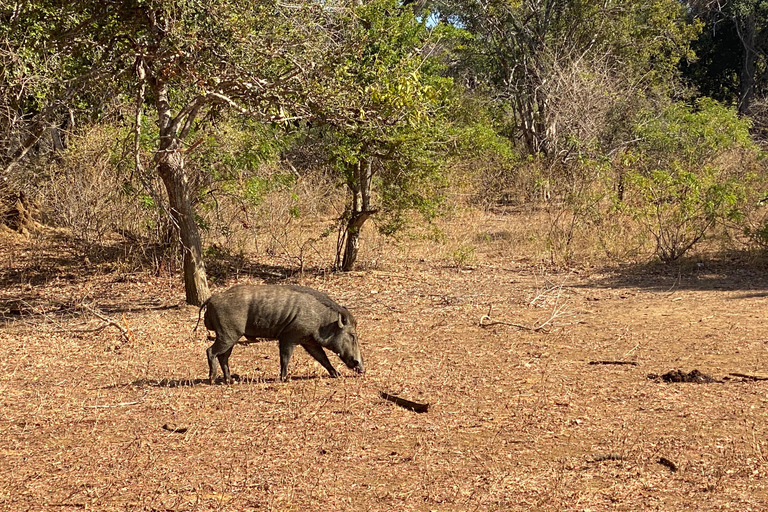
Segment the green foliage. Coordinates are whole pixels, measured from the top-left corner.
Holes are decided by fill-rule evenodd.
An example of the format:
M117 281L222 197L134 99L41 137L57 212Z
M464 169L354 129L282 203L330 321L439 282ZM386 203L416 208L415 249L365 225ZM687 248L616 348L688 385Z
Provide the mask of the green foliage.
M638 210L638 216L657 241L657 254L662 261L675 261L703 238L719 219L736 219L740 215L739 206L745 195L744 187L738 180L732 179L721 180L716 171L708 167L696 173L679 169L655 170L647 176L636 174L632 176L633 183L640 191L644 205Z
M476 253L476 249L474 246L467 244L463 244L450 253L450 259L457 268L460 269L473 265L477 260Z
M405 226L408 211L417 211L430 218L434 215L441 200L440 190L443 183L439 168L446 152L439 142L447 137L446 111L450 98L453 80L440 76L440 64L421 50L437 41L438 33L429 29L407 9L401 9L396 0L375 0L355 8L344 27L345 53L339 55L334 77L325 86L341 93L327 96L333 100L324 103L322 111L317 114L321 126L314 131L325 140L333 164L350 190L370 196L371 192L362 181L359 169L370 161L373 177L373 189L378 191L376 208L381 231L390 235Z
M262 202L264 196L269 193L276 190L281 190L289 188L295 184L296 177L292 174L282 173L275 173L267 177L256 176L250 177L245 180L243 188L243 194L245 199L253 205L257 205Z
M139 194L139 200L142 210L152 210L156 208L156 203L154 199L150 196L146 194Z
M207 208L213 208L217 194L221 191L234 200L255 206L260 204L265 196L271 192L289 189L295 185L297 177L294 173L275 171L273 164L279 160L281 152L290 146L294 138L279 127L257 123L252 120L227 117L221 120L215 136L211 135L203 137L204 141L189 157L189 169L196 170L199 177L198 199ZM193 133L191 138L199 134Z
M630 158L635 168L628 177L636 193L629 203L636 217L654 237L657 243L657 254L663 261L671 261L680 257L704 237L719 220L738 220L750 186L754 183L755 176L745 174L739 165L732 165L727 158L737 150L756 151L749 137L749 123L739 118L734 110L708 99L701 99L694 107L680 103L671 105L660 117L650 116L635 129L640 141Z
M636 133L641 141L638 145L638 149L668 166L676 162L688 165L701 165L713 159L724 152L739 147L746 148L752 146L749 120L739 118L736 111L709 98L701 98L692 105L685 103L676 103L667 108L660 117L651 112L647 113L637 126Z

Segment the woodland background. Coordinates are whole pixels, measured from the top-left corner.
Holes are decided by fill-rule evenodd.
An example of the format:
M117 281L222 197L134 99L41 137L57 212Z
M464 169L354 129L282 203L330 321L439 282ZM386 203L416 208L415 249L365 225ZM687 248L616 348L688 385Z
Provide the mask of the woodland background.
M390 0L348 3L193 1L0 2L0 144L2 224L13 231L35 234L43 226L63 228L74 249L91 258L120 244L123 265L142 269L163 264L182 270L188 303L199 304L209 295L206 265L265 251L281 255L287 268L351 269L372 264L373 256L357 259L367 232L402 239L427 223L426 236L443 237L433 220L469 208L509 207L539 220L530 223L541 260L560 266L596 258L609 263L679 259L704 240L717 241L716 250L761 251L768 242L765 208L766 55L768 44L768 3L752 0L726 2L529 0L508 2L397 2ZM471 260L474 246L456 247L456 260Z

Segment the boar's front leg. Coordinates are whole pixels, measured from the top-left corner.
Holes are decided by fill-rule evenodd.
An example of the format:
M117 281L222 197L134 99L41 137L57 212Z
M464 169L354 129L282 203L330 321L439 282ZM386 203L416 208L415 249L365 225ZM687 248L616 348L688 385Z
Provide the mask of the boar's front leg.
M280 364L280 377L281 381L286 382L288 379L288 375L287 371L289 362L293 352L296 344L292 341L285 339L280 339L279 342Z
M333 366L329 360L325 352L321 346L317 345L307 344L303 344L304 349L326 369L329 373L332 378L340 377L340 374Z

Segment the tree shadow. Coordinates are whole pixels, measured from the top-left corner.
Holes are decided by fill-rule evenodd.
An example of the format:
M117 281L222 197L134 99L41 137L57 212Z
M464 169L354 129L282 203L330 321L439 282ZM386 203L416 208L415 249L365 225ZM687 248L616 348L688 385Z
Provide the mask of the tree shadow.
M120 273L120 269L133 268L145 271L157 265L169 251L168 247L156 243L140 242L126 238L117 238L99 243L87 243L53 230L49 230L38 239L30 239L15 245L9 260L11 264L0 267L0 289L22 285L35 287L46 285L54 281L70 284L92 278L97 275Z
M37 297L31 294L20 294L15 296L0 299L0 326L12 325L18 322L36 323L45 320L53 320L59 322L74 320L85 314L89 314L88 309L92 304L87 304L68 302L61 302ZM119 315L123 313L132 313L148 311L163 311L180 309L184 306L178 303L170 304L164 304L160 301L148 300L139 302L134 301L111 304L94 304L100 313L110 315ZM76 328L71 332L78 332Z
M260 278L265 284L278 284L298 275L322 276L334 272L328 267L312 266L308 267L281 265L270 265L257 262L243 254L234 254L221 248L209 252L209 256L206 260L206 269L208 277L214 282L223 282L239 275Z
M744 297L755 297L768 296L768 261L763 258L757 258L736 252L704 258L689 258L670 263L664 263L657 261L631 265L622 265L606 271L602 276L591 279L587 282L575 287L624 289L633 288L661 292L677 290L706 291L750 292Z
M29 240L15 245L9 264L0 266L0 289L18 289L20 285L34 287L43 286L55 281L70 284L90 279L97 275L114 274L120 279L128 279L127 275L147 272L181 274L181 263L178 259L179 251L173 246L116 235L113 239L99 243L84 243L62 233L52 231L40 239ZM234 276L244 275L258 278L269 284L279 283L298 274L321 275L331 272L330 267L308 267L284 265L268 265L259 263L246 256L212 245L206 252L207 276L214 282L223 282Z
M172 268L158 269L159 261L176 258L174 254L169 254L169 248L158 245L147 244L140 250L130 247L143 242L135 242L128 238L113 240L86 248L82 244L59 232L50 232L42 239L27 240L13 247L8 253L8 265L0 265L0 327L22 321L35 323L45 319L60 321L76 319L87 313L88 305L74 300L59 300L44 296L40 291L48 286L63 288L106 277L114 283L122 283L141 278L136 275L165 272L169 275L177 275L181 284L180 269L176 263L171 263ZM266 283L273 284L284 282L297 274L322 275L330 271L326 268L299 268L260 264L247 257L220 250L213 250L208 258L208 275L212 283L225 282L236 276L257 278ZM114 301L115 296L104 296L99 303L89 304L108 316L146 311L162 311L183 307L183 297L179 296L179 303L168 304L154 299ZM132 252L136 258L127 266L125 260Z

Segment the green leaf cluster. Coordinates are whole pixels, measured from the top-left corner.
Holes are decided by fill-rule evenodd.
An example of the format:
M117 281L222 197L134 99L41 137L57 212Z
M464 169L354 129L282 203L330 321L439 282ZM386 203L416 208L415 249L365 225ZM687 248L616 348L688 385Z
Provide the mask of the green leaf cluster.
M408 9L403 9L396 0L374 0L356 8L351 12L342 32L345 50L337 59L333 80L324 84L329 91L317 117L320 122L315 133L322 137L329 152L332 163L350 190L359 191L363 187L357 169L361 162L372 162L374 191L361 191L376 195L380 229L392 234L406 224L407 211L415 210L429 218L434 215L441 200L442 177L438 171L447 151L443 143L449 136L448 114L453 96L453 81L441 75L443 68L440 62L430 56L430 48L441 40L439 30L430 29Z

